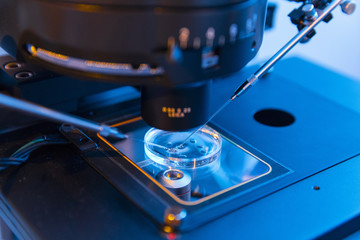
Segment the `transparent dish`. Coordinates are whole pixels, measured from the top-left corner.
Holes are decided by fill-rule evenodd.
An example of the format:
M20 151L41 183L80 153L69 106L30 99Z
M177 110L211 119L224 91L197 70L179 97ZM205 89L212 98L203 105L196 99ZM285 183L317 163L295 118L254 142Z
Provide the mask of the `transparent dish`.
M221 136L214 130L208 127L204 127L196 133L184 143L184 140L192 133L191 131L179 132L175 132L165 131L153 128L152 128L146 133L144 138L145 144L144 143L145 154L152 160L160 165L181 168L195 168L207 165L217 160L220 156L222 143Z

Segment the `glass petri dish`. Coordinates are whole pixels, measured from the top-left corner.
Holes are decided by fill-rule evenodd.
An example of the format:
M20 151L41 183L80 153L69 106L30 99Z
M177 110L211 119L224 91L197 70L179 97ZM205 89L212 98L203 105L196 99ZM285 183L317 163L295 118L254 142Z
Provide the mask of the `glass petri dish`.
M144 146L145 150L145 153L150 159L159 164L170 167L183 168L195 168L204 166L217 160L220 155L222 142L221 137L215 130L205 126L183 144L183 141L192 133L191 130L182 132L175 132L165 131L154 128L152 128L146 133L144 138L145 142Z

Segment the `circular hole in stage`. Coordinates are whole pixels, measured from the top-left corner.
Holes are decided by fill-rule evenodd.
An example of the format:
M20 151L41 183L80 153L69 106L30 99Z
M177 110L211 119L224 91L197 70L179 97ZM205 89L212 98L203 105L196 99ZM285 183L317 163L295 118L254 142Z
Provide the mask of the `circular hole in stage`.
M264 109L259 111L254 114L254 119L258 122L260 123L268 126L279 127L289 126L295 122L295 117L291 114L285 111L277 109Z

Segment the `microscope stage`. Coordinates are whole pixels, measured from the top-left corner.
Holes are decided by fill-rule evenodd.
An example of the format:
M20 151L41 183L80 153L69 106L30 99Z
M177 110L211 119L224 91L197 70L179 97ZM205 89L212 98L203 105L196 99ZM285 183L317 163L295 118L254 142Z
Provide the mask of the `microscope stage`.
M209 125L221 135L223 140L222 153L218 160L206 166L189 168L168 166L154 162L146 156L142 140L149 127L137 117L116 125L131 137L127 140L121 141L96 137L95 141L103 155L95 158L92 153L83 153L83 157L101 174L145 212L161 223L172 208L184 210L187 214L178 227L182 230L193 229L208 221L235 209L239 208L319 172L355 157L360 153L357 143L360 142L360 136L352 130L360 128L360 118L356 113L309 90L275 71L259 81L256 87L237 99L221 112ZM230 78L217 80L214 84L213 101L214 111L231 96L233 88L224 86L236 85L241 74ZM172 176L191 176L182 179L177 187L163 181L164 173L169 174L168 169L173 169ZM332 76L320 75L324 78ZM144 201L149 198L153 201Z
M188 192L189 196L175 196L169 193L177 201L181 204L188 205L194 205L202 203L241 186L246 188L246 184L258 179L256 185L260 184L269 179L263 177L271 173L271 178L287 173L289 171L267 157L248 147L242 147L240 141L234 142L226 136L220 133L221 129L217 129L222 140L221 153L214 161L208 162L200 166L196 165L196 159L193 160L193 164L189 166L188 162L184 165L180 161L177 166L163 162L159 162L152 160L144 150L146 148L144 142L141 141L150 127L138 117L129 121L115 125L130 138L123 140L111 139L107 140L101 137L99 138L104 142L114 148L119 155L124 155L124 157L133 163L156 184L161 184L156 180L163 171L172 170L176 170L182 172L190 177L191 191ZM187 144L196 144L193 138ZM174 186L167 188L171 191L176 190ZM168 162L175 157L170 156ZM207 127L208 130L212 128Z

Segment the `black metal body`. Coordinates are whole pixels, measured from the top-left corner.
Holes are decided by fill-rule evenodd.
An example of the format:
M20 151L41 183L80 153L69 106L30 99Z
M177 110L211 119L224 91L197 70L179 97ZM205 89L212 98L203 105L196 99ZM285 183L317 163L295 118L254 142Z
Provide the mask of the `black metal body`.
M180 130L185 130L189 128L198 126L207 121L211 113L209 103L211 99L211 81L204 81L185 85L181 85L170 89L162 87L143 87L141 93L141 109L142 117L149 125L166 130L171 130L175 129ZM168 118L172 119L170 122Z
M261 44L265 20L266 0L228 1L139 1L120 0L94 1L74 1L0 0L0 32L1 46L16 58L37 64L52 71L73 77L141 86L161 86L168 89L166 95L172 94L174 88L186 84L185 88L190 88L193 83L195 89L199 81L206 81L238 71L254 57ZM55 58L63 55L84 60L111 63L130 64L133 70L144 64L154 67L159 67L164 70L162 75L131 76L125 71L120 71L116 74L84 71L59 64L55 64L30 54L28 50L29 45L55 53ZM195 108L185 119L169 118L161 112L163 105L156 105L151 117L144 112L145 118L153 118L147 122L153 123L160 119L162 124L153 124L154 127L173 130L187 129L200 125L208 118L209 109L202 111L196 111L198 101L194 99L189 102L173 101L166 104L172 108ZM186 98L188 93L182 92L182 98ZM198 98L209 95L199 93ZM206 97L199 102L207 102Z

